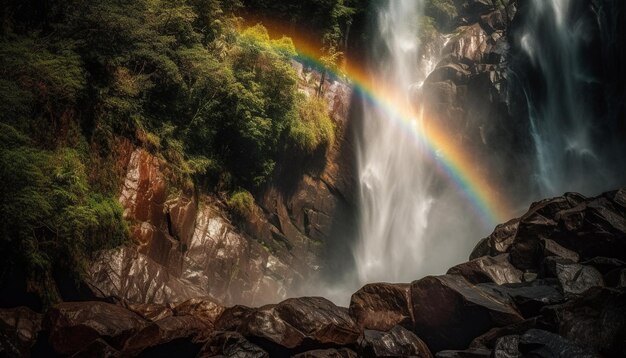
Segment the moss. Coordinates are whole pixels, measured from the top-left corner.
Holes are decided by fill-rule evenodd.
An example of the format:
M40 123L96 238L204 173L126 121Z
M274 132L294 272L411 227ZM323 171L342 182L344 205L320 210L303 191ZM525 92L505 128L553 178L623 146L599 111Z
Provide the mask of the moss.
M243 217L251 214L254 206L254 199L251 193L245 190L239 190L233 193L227 201L228 206L235 214Z
M453 22L458 16L458 11L455 5L453 0L429 0L426 5L425 12L426 15L433 18L437 27L441 29L448 30L452 28Z
M294 146L306 154L311 154L323 145L329 146L335 141L335 131L334 124L329 116L327 103L324 99L316 96L310 97L301 97L298 102L298 115L290 127L289 132L289 139Z

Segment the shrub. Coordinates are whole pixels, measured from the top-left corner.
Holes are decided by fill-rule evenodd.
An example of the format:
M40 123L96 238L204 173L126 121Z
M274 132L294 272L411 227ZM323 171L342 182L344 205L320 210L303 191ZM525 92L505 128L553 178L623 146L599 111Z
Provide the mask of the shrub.
M245 190L239 190L234 192L227 201L228 206L235 214L243 217L252 213L253 208L254 204L254 199L251 193Z
M306 97L302 96L298 102L298 115L289 128L289 139L295 147L307 154L311 154L323 145L328 146L334 142L335 136L335 131L334 124L329 115L326 101L322 98L316 96Z

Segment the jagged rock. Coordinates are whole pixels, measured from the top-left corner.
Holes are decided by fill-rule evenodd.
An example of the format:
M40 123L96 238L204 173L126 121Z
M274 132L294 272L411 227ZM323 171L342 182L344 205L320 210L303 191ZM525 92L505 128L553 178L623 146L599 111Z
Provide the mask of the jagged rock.
M28 356L31 348L35 343L41 328L42 319L41 315L25 307L18 307L16 308L0 308L0 356L15 357Z
M306 342L313 342L320 345L346 345L355 343L359 335L359 330L345 308L338 307L326 299L319 297L304 297L288 299L278 304L261 307L243 319L243 323L237 330L246 337L266 340L278 350L287 349L293 349L301 346Z
M194 298L177 305L174 309L175 316L185 316L187 315L192 316L200 320L208 327L212 329L214 326L216 321L226 309L224 307L209 297L202 298Z
M496 256L507 252L513 242L519 226L519 219L513 219L503 224L497 225L493 233L489 236L481 240L473 250L470 256L470 260L476 259L485 255Z
M153 348L163 345L178 339L184 339L188 345L197 346L196 349L199 350L201 345L197 343L192 342L195 337L202 334L208 334L210 328L202 321L196 317L192 316L171 316L151 323L146 326L136 334L129 338L125 345L123 350L125 354L132 355L136 355L148 349Z
M562 288L565 293L574 294L579 294L584 292L591 287L604 286L603 278L600 272L590 266L586 266L578 264L564 264L556 263L556 274Z
M493 349L497 357L498 351L497 342L506 342L499 339L503 337L514 337L519 338L519 334L521 334L532 328L535 328L538 324L538 318L534 317L505 327L497 327L490 330L486 333L474 339L470 344L470 348L482 348ZM517 352L517 343L515 343L516 350ZM504 345L508 346L508 342ZM501 347L500 350L504 348Z
M517 283L522 282L523 272L515 268L508 260L508 254L503 254L493 257L487 256L481 257L459 265L455 266L448 270L447 274L460 275L464 277L470 282L475 284L489 282L493 282L497 284L512 283Z
M269 358L269 354L259 347L251 343L239 333L233 332L217 332L211 336L198 355L198 358L218 357L247 358Z
M604 276L605 282L608 285L606 286L620 288L626 287L626 269L617 269L612 271L611 271Z
M215 323L215 331L235 331L244 325L246 320L256 311L256 309L241 305L237 305L226 309L218 318Z
M95 357L114 358L121 357L122 353L109 345L104 339L98 338L84 347L80 351L76 353L71 356L73 358L91 358Z
M519 346L520 351L525 355L532 355L549 358L554 357L563 357L561 358L571 357L590 358L599 356L588 350L578 346L564 338L558 335L546 331L535 329L531 329L520 337Z
M508 284L503 285L489 284L481 284L480 287L490 290L496 294L504 296L514 302L516 306L525 318L529 318L539 315L540 311L544 306L561 303L564 299L559 287L559 281L547 279L545 280L538 280L526 283Z
M491 350L486 349L482 348L472 348L465 350L447 350L438 352L435 357L440 358L487 358L491 357Z
M546 307L543 313L552 320L559 334L572 341L592 348L606 356L624 356L626 352L626 291L622 289L614 289L595 287L590 289L580 296L560 305Z
M595 257L585 261L581 263L584 265L591 266L598 270L601 274L605 275L610 272L620 268L626 268L626 262L616 259L612 258L600 257Z
M168 307L164 305L158 304L144 304L130 303L125 305L126 308L135 313L139 315L143 318L150 321L154 322L173 315L173 310Z
M555 256L567 259L575 263L579 261L580 257L576 252L567 249L560 245L554 241L549 239L542 239L543 247L543 252L544 256Z
M294 355L293 358L355 358L359 356L353 351L349 349L345 348L339 349L331 349L313 350L298 354Z
M494 327L504 326L524 320L511 302L482 288L474 286L462 277L453 275L429 276L411 284L411 299L415 323L414 332L426 342L431 351L436 352L446 349L465 349L473 339Z
M398 284L376 283L366 285L352 295L349 310L350 314L354 319L360 329L366 329L382 331L387 331L396 325L400 325L409 328L413 325L412 309L410 301L410 284Z
M366 357L410 357L431 358L432 356L426 344L411 332L400 326L396 326L387 332L371 330L365 330L359 341L361 356Z
M119 350L123 347L127 340L146 326L148 322L136 314L119 306L100 302L65 302L54 306L48 310L44 320L44 328L50 332L49 338L51 346L57 354L70 354L78 352L92 342L100 338L115 349Z
M522 358L522 355L519 350L520 334L524 332L519 332L519 334L515 334L503 336L498 339L495 343L493 351L493 358Z

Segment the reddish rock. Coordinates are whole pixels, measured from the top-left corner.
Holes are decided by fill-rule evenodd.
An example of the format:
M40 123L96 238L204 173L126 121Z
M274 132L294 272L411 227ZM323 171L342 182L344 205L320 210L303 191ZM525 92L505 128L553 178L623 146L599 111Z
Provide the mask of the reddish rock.
M25 307L19 307L15 308L0 308L0 356L15 357L26 356L30 356L30 350L37 340L41 327L42 319L41 315Z
M92 342L100 338L116 350L120 350L128 339L145 327L148 323L138 315L122 307L101 302L67 302L53 306L47 313L45 319L45 327L50 333L49 339L51 345L57 354L70 354L78 352Z
M398 325L410 328L413 324L412 306L411 305L410 284L398 284L377 283L366 285L352 295L349 310L350 314L354 319L360 329L365 329L383 331L387 331Z
M164 305L158 304L143 304L129 303L124 306L131 311L139 315L146 320L154 322L173 315L173 311L168 307Z
M425 343L414 334L401 326L396 326L387 332L371 330L365 330L359 341L361 356L366 357L407 357L432 358L432 355Z
M523 272L514 267L508 260L508 254L503 254L493 257L487 256L481 257L459 265L455 266L448 270L447 274L456 275L461 275L470 282L476 284L478 283L493 282L497 284L512 283L517 283L522 282Z
M181 316L190 315L202 321L209 328L213 329L216 321L222 314L225 310L225 308L210 297L206 297L202 298L195 298L184 302L178 305L174 309L175 316Z
M201 343L194 343L194 339L201 335L208 336L211 329L199 318L192 316L171 316L151 323L146 326L137 333L128 339L123 349L125 355L129 355L134 356L150 348L154 349L160 346L176 340L183 339L190 344L196 344L199 351Z
M511 302L488 291L475 286L460 276L451 275L443 276L428 276L411 284L411 299L415 323L414 332L427 343L432 352L437 352L444 349L465 349L473 339L492 328L509 325L524 320Z

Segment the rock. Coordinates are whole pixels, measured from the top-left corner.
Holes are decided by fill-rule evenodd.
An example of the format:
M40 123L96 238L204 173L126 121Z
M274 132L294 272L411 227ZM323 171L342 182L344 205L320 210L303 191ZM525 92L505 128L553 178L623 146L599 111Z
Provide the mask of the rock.
M126 308L135 313L139 315L146 320L154 322L173 315L173 311L168 307L164 305L158 304L144 304L130 303L125 305Z
M247 338L256 340L261 339L270 343L268 353L279 352L300 347L306 342L319 345L347 345L355 343L360 333L356 325L345 308L338 307L326 299L318 297L305 297L288 299L276 305L264 306L246 315L237 331Z
M120 350L129 338L137 333L149 323L136 314L119 306L100 302L64 302L56 305L49 309L44 320L44 326L50 333L49 342L57 354L70 354L78 352L92 342L100 338L116 350Z
M618 269L611 271L604 276L605 281L607 285L607 286L611 287L620 288L626 287L626 269Z
M497 226L492 234L479 242L470 255L470 260L476 259L482 256L490 255L491 256L496 256L507 252L513 242L519 226L519 219L514 219Z
M235 331L244 325L246 321L252 314L256 312L256 309L241 305L237 305L229 308L226 308L224 312L219 316L215 323L215 331Z
M192 341L198 335L204 334L208 335L210 328L206 326L204 322L193 316L170 316L149 324L134 335L126 342L123 350L125 354L134 356L151 348L157 351L164 348L162 346L175 340L183 339L186 344L193 347L187 349L193 350L194 345L196 352L200 350L201 345Z
M447 274L460 275L464 277L471 283L478 284L478 283L493 282L497 284L512 283L518 283L522 281L523 272L515 268L508 260L508 254L503 254L494 257L486 256L481 257L459 265L455 266L448 270Z
M557 277L565 294L580 294L592 287L600 286L604 286L603 278L599 271L590 266L586 266L578 264L564 264L556 263L556 269Z
M110 346L105 340L99 338L94 341L90 343L83 348L78 352L70 356L73 358L86 358L99 357L114 358L121 357L122 353Z
M365 330L362 337L359 340L359 344L361 356L368 357L413 357L430 358L432 356L426 344L411 332L400 326L395 326L390 331L386 332L371 330Z
M546 307L543 312L552 322L559 334L572 341L593 349L608 357L624 356L626 352L626 291L622 289L614 289L595 287L585 292L582 296L576 297L560 305Z
M217 332L211 336L198 355L199 358L213 357L252 358L269 358L269 354L259 347L251 343L240 334L235 332Z
M579 261L580 257L576 252L569 250L558 244L555 241L547 239L542 239L543 247L543 252L544 256L555 256L567 259L575 263Z
M30 356L30 351L37 339L41 329L42 321L41 315L25 307L19 307L15 308L0 308L0 356L15 357L26 356Z
M209 297L203 298L195 298L184 302L178 305L174 309L175 316L184 316L188 315L198 319L211 329L213 329L215 323L225 310L223 306L219 304Z
M495 343L493 351L493 358L521 358L523 357L519 350L520 334L516 334L514 335L507 335L499 338Z
M314 350L294 355L293 358L355 358L359 356L353 351L349 349L345 348L340 349L330 349Z
M528 318L539 315L541 310L544 306L551 305L563 302L564 298L559 286L559 281L552 279L538 280L527 283L507 284L503 285L489 284L481 284L480 287L491 291L496 294L503 296L512 301L522 314L523 317Z
M532 328L535 328L538 324L538 318L534 317L505 327L497 327L490 330L486 333L474 339L470 344L470 348L482 348L493 349L495 354L497 355L499 350L496 343L499 342L501 337L516 337L515 350L517 353L517 342L519 338L519 334L521 334Z
M415 323L414 332L426 342L431 351L436 352L446 349L465 349L473 339L494 327L506 326L524 320L511 302L482 288L474 286L462 277L453 275L429 276L411 284L411 298Z
M491 350L480 348L471 348L466 350L446 350L438 352L435 357L440 358L487 358L491 357Z
M382 331L388 331L396 325L400 325L406 328L411 328L413 324L412 309L410 301L410 284L398 284L377 283L366 285L352 295L349 310L350 314L354 319L360 329L366 329Z
M622 268L626 268L626 262L617 259L604 257L595 257L585 261L581 263L584 265L591 266L598 270L602 274L604 275L616 269Z
M584 358L599 358L599 355L579 346L568 340L558 335L545 331L536 329L532 329L520 336L518 345L521 356L529 356L547 358L567 358L571 357Z

